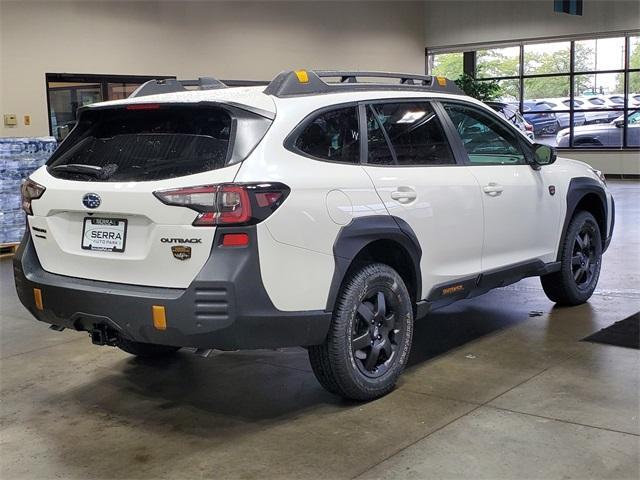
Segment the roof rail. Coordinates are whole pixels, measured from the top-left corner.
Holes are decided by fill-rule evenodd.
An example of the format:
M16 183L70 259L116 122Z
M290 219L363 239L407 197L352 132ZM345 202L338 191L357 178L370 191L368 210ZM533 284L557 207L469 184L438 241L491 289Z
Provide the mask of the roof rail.
M263 93L279 97L283 97L341 92L346 91L381 90L401 90L437 92L464 95L463 91L452 81L442 77L401 73L370 71L302 70L281 72L272 80ZM359 78L379 78L398 79L399 83L371 82L360 82ZM337 78L338 82L327 82L322 78Z
M168 93L187 91L187 87L197 87L198 90L208 90L226 88L228 87L224 83L212 77L200 77L196 80L181 80L171 79L151 80L146 82L136 89L128 98Z

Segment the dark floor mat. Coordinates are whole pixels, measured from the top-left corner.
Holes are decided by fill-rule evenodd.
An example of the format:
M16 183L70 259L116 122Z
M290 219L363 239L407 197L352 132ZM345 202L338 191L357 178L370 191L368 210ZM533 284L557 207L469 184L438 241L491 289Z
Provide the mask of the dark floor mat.
M617 322L583 339L585 341L608 344L630 348L640 349L640 311L623 320Z

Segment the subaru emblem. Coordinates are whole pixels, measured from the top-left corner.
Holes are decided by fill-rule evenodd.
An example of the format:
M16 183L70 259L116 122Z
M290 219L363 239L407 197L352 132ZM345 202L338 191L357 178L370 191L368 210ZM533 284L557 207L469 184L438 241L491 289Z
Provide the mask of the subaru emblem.
M83 196L82 201L83 205L87 208L94 209L101 205L101 199L99 195L95 193L88 193Z

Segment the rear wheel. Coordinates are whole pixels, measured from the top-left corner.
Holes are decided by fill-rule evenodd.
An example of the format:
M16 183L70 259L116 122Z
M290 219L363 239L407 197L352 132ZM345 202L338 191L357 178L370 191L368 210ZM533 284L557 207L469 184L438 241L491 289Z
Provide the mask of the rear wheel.
M602 245L600 229L596 220L590 212L580 211L571 220L561 247L561 270L541 277L542 286L548 298L556 303L564 305L577 305L586 302L592 295L596 287L600 272L602 252Z
M346 282L340 293L327 338L323 344L309 347L309 357L314 373L321 384L330 392L355 400L371 400L384 395L392 390L407 361L411 345L413 326L413 313L411 299L403 280L397 272L387 265L376 263L367 265L354 272Z
M126 338L118 338L116 346L122 350L130 354L141 357L160 357L175 354L181 347L177 347L153 344L137 342L125 339Z

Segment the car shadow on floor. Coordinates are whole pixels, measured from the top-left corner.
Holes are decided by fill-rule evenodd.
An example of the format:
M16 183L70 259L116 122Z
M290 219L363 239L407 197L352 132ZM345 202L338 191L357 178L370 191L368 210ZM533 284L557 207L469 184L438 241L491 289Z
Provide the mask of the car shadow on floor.
M514 326L527 320L532 308L527 302L523 302L519 295L510 294L508 290L497 290L480 297L462 301L431 313L423 318L417 320L415 324L412 351L407 365L407 369L415 368L434 358L492 333ZM540 308L540 304L546 303L544 296L537 293L528 297ZM536 303L536 296L541 301Z
M360 403L345 401L321 388L309 368L306 349L284 349L280 351L227 352L212 358L202 358L187 352L181 352L169 359L159 360L124 358L107 371L99 369L90 381L51 400L57 404L71 402L74 409L96 408L107 415L155 418L162 422L166 414L181 415L188 411L194 422L186 422L197 430L205 426L210 430L219 423L269 421L296 416L308 409L320 412L362 407ZM511 296L511 302L504 301L505 293L497 294L491 293L481 299L465 301L438 311L416 322L413 346L408 368L415 368L433 358L481 337L525 321L529 318L526 304Z

